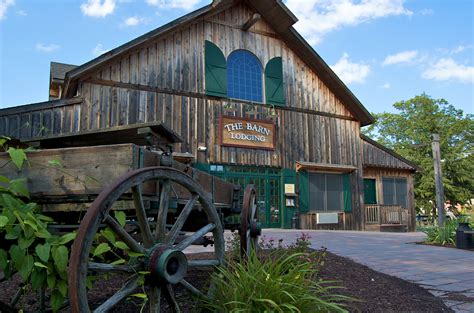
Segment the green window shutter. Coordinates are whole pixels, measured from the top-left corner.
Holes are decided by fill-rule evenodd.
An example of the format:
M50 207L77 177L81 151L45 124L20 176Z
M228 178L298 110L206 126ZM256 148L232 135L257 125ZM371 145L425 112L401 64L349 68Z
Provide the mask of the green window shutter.
M265 84L266 102L270 104L281 106L285 104L285 100L283 82L282 57L275 57L270 60L267 64L265 68Z
M352 211L352 191L350 179L350 174L343 174L343 188L344 208L344 212L347 213L351 213Z
M375 204L377 203L376 198L376 183L375 179L364 179L364 196L365 204Z
M308 204L309 196L309 184L308 173L306 172L299 172L298 174L298 178L299 200L299 207L300 213L307 213L309 209L309 202Z
M226 61L225 57L220 49L216 45L211 42L206 40L205 43L205 91L207 95L223 97L227 97L227 70Z

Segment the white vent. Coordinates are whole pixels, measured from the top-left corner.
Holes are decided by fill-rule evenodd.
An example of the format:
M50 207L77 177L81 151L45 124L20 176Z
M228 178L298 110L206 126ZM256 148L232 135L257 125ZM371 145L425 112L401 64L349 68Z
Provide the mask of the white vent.
M316 215L316 220L317 224L337 224L338 222L338 213L319 213L317 214Z

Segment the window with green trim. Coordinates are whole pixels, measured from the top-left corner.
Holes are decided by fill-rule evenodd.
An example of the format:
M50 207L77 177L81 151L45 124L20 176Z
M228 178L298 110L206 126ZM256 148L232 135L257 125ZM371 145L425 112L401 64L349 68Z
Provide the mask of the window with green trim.
M309 190L310 196L309 211L315 211L326 212L343 211L344 207L343 188L343 178L342 174L314 173L309 173Z
M407 180L404 178L400 178L382 177L383 199L383 204L392 205L399 205L407 209Z

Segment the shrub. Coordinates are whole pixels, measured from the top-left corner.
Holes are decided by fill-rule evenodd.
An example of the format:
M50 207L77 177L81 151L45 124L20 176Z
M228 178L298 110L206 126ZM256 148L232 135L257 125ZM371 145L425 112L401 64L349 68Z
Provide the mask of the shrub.
M423 230L427 235L426 242L435 244L448 245L454 245L456 236L456 230L458 226L458 221L449 219L445 221L445 227L434 227Z
M224 312L317 312L323 311L346 312L340 302L349 298L332 293L333 289L338 287L331 286L329 282L318 281L315 276L317 271L311 262L301 262L300 258L305 253L281 254L278 250L271 253L268 257L260 259L252 252L246 263L241 263L230 260L226 267L220 267L211 278L215 287L212 299L204 301L203 307L211 311Z

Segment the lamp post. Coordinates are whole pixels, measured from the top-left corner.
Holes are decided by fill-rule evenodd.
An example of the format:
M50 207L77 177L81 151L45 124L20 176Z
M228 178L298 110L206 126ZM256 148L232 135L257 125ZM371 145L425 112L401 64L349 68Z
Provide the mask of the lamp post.
M435 185L436 195L436 203L438 215L438 226L443 228L445 220L444 199L444 190L442 181L441 160L440 150L439 135L437 134L433 134L432 149L433 154L434 170Z

